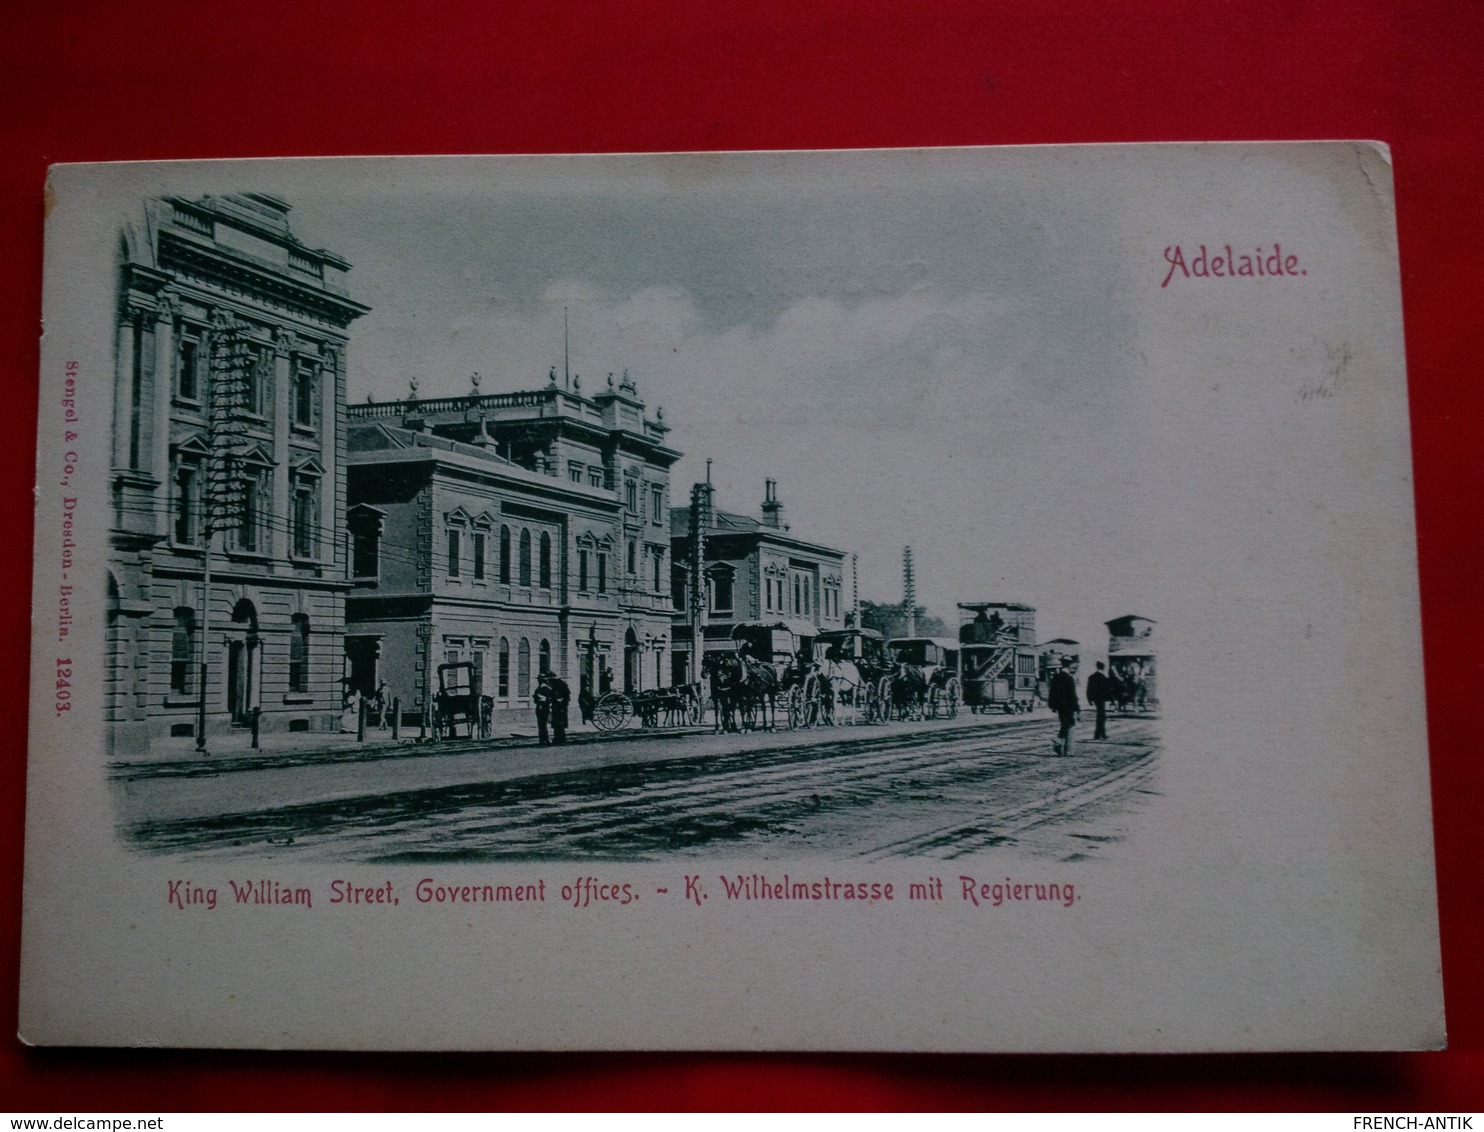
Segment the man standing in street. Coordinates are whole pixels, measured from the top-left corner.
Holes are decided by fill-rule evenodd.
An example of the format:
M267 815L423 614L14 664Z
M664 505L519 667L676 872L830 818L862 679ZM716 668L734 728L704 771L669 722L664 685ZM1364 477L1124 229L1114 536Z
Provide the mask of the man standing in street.
M1106 710L1108 702L1112 698L1110 681L1104 670L1104 663L1098 662L1094 673L1087 682L1086 691L1088 702L1096 708L1094 740L1106 740Z
M1076 662L1071 656L1062 658L1060 668L1052 677L1049 683L1047 702L1049 707L1058 714L1060 725L1058 740L1050 744L1058 755L1071 756L1073 745L1072 730L1080 714L1080 700L1076 685Z
M547 687L550 693L550 712L553 744L564 745L568 713L568 709L571 697L570 688L566 682L553 674L548 673Z
M538 741L540 746L550 746L548 725L552 710L553 694L551 686L551 674L543 670L538 676L537 685L532 697L535 710L538 730Z

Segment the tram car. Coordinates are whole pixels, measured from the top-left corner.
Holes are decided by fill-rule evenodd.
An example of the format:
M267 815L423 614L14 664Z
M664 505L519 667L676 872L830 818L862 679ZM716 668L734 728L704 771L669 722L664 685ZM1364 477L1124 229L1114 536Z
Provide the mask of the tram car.
M887 642L887 649L898 662L921 670L927 682L923 712L928 718L954 718L962 699L959 669L960 661L960 643L948 638L923 637L893 638ZM894 695L893 699L900 701L900 695Z
M1036 705L1039 657L1035 644L1035 608L1021 603L977 602L959 603L960 619L959 635L961 680L963 701L972 713L992 712L1021 713L1030 711Z

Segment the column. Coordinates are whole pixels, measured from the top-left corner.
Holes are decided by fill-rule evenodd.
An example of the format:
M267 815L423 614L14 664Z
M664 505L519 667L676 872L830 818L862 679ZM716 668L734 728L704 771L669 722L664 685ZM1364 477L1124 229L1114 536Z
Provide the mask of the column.
M114 396L113 469L132 469L133 376L137 347L137 330L134 311L127 309L121 313L117 330Z
M319 508L316 557L323 561L337 561L340 520L340 505L338 485L338 437L339 419L338 406L341 400L339 377L339 353L334 347L325 344L321 349L322 363L320 377L321 417L321 462L324 467L324 476L319 493Z
M168 538L170 521L170 420L175 379L176 353L174 345L176 301L169 293L163 293L157 296L154 372L152 376L153 416L150 434L151 469L157 484L155 491L156 534Z
M273 431L273 456L275 467L272 484L271 513L274 520L269 536L269 553L277 557L287 557L290 551L285 534L278 529L287 523L289 515L288 491L290 474L290 421L293 377L292 354L296 344L292 331L277 329L274 335L274 401L272 409Z

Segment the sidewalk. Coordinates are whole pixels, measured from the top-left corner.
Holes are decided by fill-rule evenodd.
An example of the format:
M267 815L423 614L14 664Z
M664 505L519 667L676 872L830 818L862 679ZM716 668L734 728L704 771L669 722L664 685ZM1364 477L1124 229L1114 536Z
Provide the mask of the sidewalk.
M205 752L197 749L193 738L168 739L157 743L149 751L109 761L110 778L134 780L156 777L175 777L378 760L538 748L537 733L533 730L494 734L488 739L466 738L438 741L419 737L417 728L404 729L401 739L393 739L391 730L368 729L363 743L352 733L278 733L261 736L259 748L252 748L250 731L212 737ZM567 746L674 738L711 732L708 726L643 730L635 725L604 733L585 726L567 732Z

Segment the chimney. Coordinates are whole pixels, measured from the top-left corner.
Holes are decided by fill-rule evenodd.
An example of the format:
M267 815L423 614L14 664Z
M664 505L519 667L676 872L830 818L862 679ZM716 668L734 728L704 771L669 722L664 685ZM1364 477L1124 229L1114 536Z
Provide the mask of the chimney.
M765 480L765 498L762 504L762 521L765 526L777 529L788 529L782 521L783 505L777 498L776 480L770 478Z

